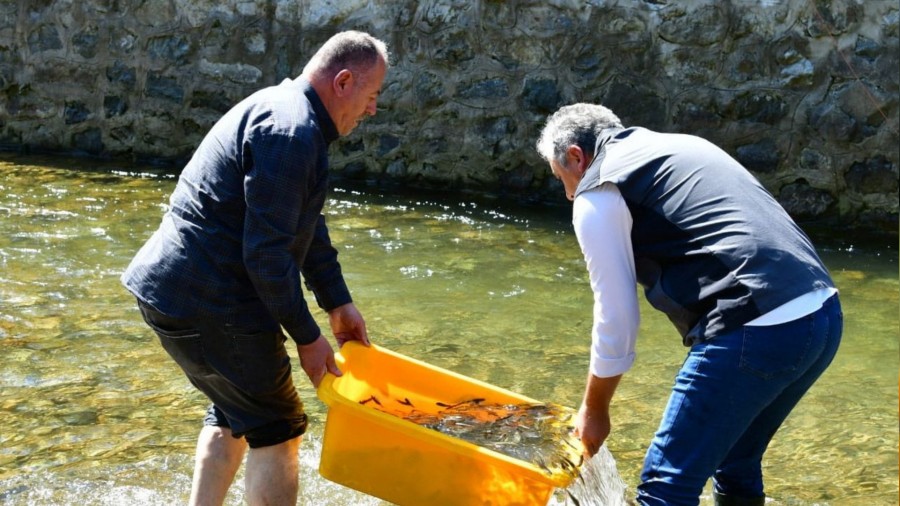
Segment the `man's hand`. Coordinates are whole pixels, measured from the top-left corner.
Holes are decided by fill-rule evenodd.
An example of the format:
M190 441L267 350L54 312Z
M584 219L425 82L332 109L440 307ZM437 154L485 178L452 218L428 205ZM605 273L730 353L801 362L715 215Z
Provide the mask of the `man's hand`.
M303 345L297 345L297 348L301 366L311 381L314 387L318 387L325 375L326 371L338 376L342 375L335 362L333 349L330 344L324 336L320 335L316 340L309 344Z
M347 303L334 309L328 313L330 325L337 342L340 348L346 342L354 340L359 341L366 346L370 345L364 320L359 312L352 303Z
M582 442L586 457L589 458L596 454L610 433L611 429L611 423L609 414L611 401L622 375L604 378L596 377L589 373L586 385L583 401L575 420L575 434Z
M597 453L608 436L611 430L611 424L608 412L603 412L593 413L582 403L575 420L575 434L581 441L584 448L585 456L588 459Z

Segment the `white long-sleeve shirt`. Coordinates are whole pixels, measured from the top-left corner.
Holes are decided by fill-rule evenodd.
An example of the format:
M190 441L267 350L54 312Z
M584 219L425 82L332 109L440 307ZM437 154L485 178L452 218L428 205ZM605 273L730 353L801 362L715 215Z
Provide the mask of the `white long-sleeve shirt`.
M604 184L596 189L584 192L576 198L573 204L573 226L584 256L594 296L594 303L590 371L596 377L609 377L622 374L631 368L635 358L635 346L639 324L639 313L634 258L630 236L632 223L632 217L618 189L613 184Z

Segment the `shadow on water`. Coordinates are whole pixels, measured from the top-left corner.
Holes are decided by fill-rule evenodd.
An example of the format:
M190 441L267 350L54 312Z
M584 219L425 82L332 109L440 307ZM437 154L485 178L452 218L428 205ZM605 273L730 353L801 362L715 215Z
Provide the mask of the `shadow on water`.
M0 359L0 412L5 420L0 436L0 502L11 505L178 504L187 501L194 442L205 405L154 340L117 277L158 224L176 179L170 170L71 160L0 156ZM325 211L349 286L376 343L436 365L544 401L577 408L587 368L592 297L581 256L569 222L567 205L518 207L501 198L450 197L439 192L392 192L337 185ZM844 342L834 362L776 435L764 462L769 505L896 505L898 488L898 329L900 325L896 241L878 245L834 235L818 238L821 253L842 294L846 324ZM684 351L667 321L641 301L642 320L636 365L623 380L613 406L613 431L607 443L624 484L633 492L641 465ZM304 376L295 369L295 380L312 422L301 453L302 504L378 505L383 503L321 479L316 471L326 410ZM236 483L227 504L242 504L242 484Z

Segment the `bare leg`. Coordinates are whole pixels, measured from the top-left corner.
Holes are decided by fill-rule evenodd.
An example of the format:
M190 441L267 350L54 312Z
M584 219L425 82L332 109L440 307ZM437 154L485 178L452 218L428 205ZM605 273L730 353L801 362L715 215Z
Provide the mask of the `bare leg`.
M299 472L298 453L301 437L297 437L277 445L255 448L251 448L247 460L245 475L245 491L248 504L252 506L271 505L295 505L298 497L298 482Z
M219 506L223 504L229 488L241 463L247 447L245 440L233 438L231 430L227 428L208 426L204 426L198 438L190 503L191 506Z

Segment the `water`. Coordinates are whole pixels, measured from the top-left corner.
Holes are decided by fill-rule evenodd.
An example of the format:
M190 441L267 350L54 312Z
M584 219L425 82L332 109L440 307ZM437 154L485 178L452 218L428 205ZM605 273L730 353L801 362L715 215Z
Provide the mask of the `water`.
M631 505L635 503L627 495L627 486L618 473L615 460L607 446L603 445L593 457L583 463L578 477L565 490L556 490L554 495L548 506L620 506Z
M488 404L477 398L446 406L432 413L415 408L386 408L380 403L370 407L439 432L532 464L542 469L549 475L568 475L573 481L567 488L555 492L552 504L579 506L616 506L626 504L626 486L618 475L614 459L605 445L594 457L584 461L581 443L574 437L572 424L575 410L552 403L528 404Z
M137 249L156 227L176 179L147 169L64 159L19 158L0 154L0 415L0 503L12 505L184 504L188 498L194 441L205 406L155 341L117 278ZM577 243L564 214L554 210L517 209L498 201L456 200L439 196L405 196L337 189L328 204L327 216L355 302L366 318L373 341L398 352L540 400L575 408L580 401L588 364L592 297ZM894 505L898 496L898 275L896 246L862 247L841 236L817 241L840 290L846 317L845 339L834 363L778 432L766 458L765 469L769 505ZM623 378L612 407L613 432L606 443L619 473L633 495L647 444L653 435L675 374L686 353L670 324L641 301L642 323L636 366ZM294 374L312 423L301 450L301 505L383 505L380 501L320 479L316 471L326 410L301 372ZM230 505L243 504L242 485L238 481L227 500ZM326 329L327 321L318 311L315 316Z
M477 398L450 405L441 404L434 413L416 407L411 403L392 403L389 409L378 401L369 407L427 428L474 444L534 465L544 470L549 475L559 473L574 477L579 475L581 445L572 435L574 410L554 404L507 404L485 403L483 399Z
M574 410L553 404L518 405L482 404L479 399L450 406L436 414L418 413L406 414L403 418L428 428L475 444L522 461L529 462L546 471L548 475L560 473L575 477L579 474L581 447L573 436L571 422Z

